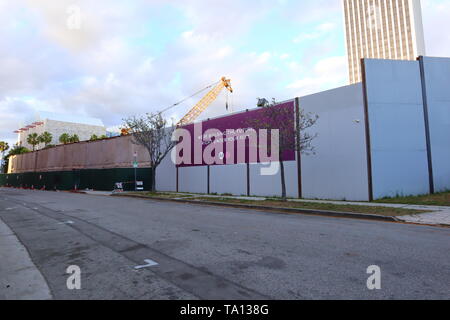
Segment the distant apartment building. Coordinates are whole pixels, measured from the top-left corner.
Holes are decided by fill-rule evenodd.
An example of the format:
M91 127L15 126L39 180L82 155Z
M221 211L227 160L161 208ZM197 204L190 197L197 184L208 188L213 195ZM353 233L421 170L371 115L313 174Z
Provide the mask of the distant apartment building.
M80 141L89 140L91 136L95 134L99 137L106 134L106 129L101 120L94 118L69 115L63 115L45 112L38 112L33 118L32 120L28 120L26 125L22 126L14 132L18 134L18 144L32 150L32 146L28 144L27 140L28 134L36 133L39 135L45 132L49 132L52 136L52 142L49 144L60 145L59 138L64 132L70 135L78 134ZM35 147L37 151L45 146L41 144Z
M349 77L351 85L362 81L361 64L361 58L372 58L402 60L415 60L418 56L425 55L425 45L420 0L344 0L344 9L346 36L346 43L349 67Z

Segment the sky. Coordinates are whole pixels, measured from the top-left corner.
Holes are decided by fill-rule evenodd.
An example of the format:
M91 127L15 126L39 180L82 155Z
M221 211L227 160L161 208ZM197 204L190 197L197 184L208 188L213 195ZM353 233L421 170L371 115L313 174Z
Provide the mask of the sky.
M161 110L187 97L226 76L231 79L235 94L228 97L230 111L225 110L226 93L222 93L202 117L210 117L255 107L257 97L274 98L281 101L345 85L348 81L341 0L165 0L0 0L0 139L14 144L17 136L14 132L39 110L55 113L100 118L107 127L121 125L124 118ZM450 56L450 0L422 0L427 56ZM201 94L164 114L169 119L180 119L200 98Z

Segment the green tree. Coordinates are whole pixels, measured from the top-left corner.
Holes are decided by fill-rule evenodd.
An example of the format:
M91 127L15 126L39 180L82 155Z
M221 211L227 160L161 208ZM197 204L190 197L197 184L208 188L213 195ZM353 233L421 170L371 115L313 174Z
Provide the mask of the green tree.
M31 133L33 134L29 134L27 138L27 143L31 145L32 146L32 150L35 151L36 145L38 145L40 143L38 134L36 133Z
M0 153L2 157L1 158L2 167L0 172L3 172L3 169L6 163L5 156L4 157L5 152L9 149L9 144L7 142L1 141L0 142Z
M30 150L25 147L17 144L11 149L6 157L9 158L11 156L22 154L30 152Z
M9 150L9 151L4 160L5 160L4 165L4 169L3 167L5 174L8 167L9 159L12 156L22 154L30 152L30 150L20 145L16 144Z
M67 144L70 143L70 138L71 138L69 134L65 133L63 133L59 138L59 142L63 144Z
M102 139L106 139L109 137L107 135L103 135L99 138Z
M99 139L97 135L96 134L92 134L90 138L90 141L94 141Z
M71 136L69 140L71 144L72 143L75 143L80 142L79 136L76 134L75 134Z
M2 154L8 150L9 149L9 145L8 143L4 141L0 141L0 153Z
M4 169L5 174L8 167L9 160L9 158L13 156L30 152L30 150L29 149L24 147L17 143L9 150L9 151L5 158L6 161Z
M40 143L44 143L45 148L46 147L52 142L53 136L49 132L45 131L38 137Z

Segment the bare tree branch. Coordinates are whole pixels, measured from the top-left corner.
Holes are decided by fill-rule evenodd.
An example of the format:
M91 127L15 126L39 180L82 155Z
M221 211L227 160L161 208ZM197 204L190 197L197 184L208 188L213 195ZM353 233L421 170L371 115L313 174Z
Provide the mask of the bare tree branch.
M145 116L141 117L134 116L124 120L124 124L132 136L132 142L137 145L143 145L147 150L150 157L150 163L152 170L152 191L155 191L155 181L156 169L176 144L171 138L175 129L175 125L168 126L167 120L164 119L160 113L149 113Z
M299 122L297 127L294 115L290 108L281 108L274 98L271 103L266 99L262 98L258 98L258 106L263 109L262 116L252 119L247 122L248 126L258 131L262 129L268 130L279 129L279 141L274 141L274 146L278 147L280 163L282 191L282 198L286 200L286 193L283 158L286 151L299 151L304 154L314 153L314 147L311 142L317 137L317 134L311 134L306 130L315 125L319 117L310 113L306 113L303 109L299 111ZM271 154L271 147L272 143L268 143L268 150Z

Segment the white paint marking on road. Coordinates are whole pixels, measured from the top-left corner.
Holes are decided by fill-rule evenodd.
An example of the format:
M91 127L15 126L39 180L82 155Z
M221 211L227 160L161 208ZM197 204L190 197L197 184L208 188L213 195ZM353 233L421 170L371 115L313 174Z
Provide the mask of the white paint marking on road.
M57 223L60 224L74 224L74 222L70 220L68 221Z
M152 260L148 259L147 259L143 261L147 263L148 264L134 267L134 269L138 270L141 269L151 267L158 265L158 263Z

